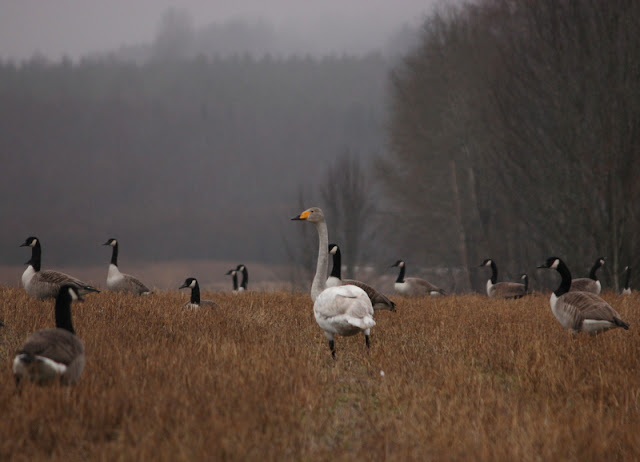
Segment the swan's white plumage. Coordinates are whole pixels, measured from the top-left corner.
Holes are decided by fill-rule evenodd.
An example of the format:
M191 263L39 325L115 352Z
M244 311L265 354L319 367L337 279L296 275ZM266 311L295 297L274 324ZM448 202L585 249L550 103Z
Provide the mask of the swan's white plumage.
M373 318L374 309L369 298L364 290L354 285L344 285L327 288L328 250L328 233L325 219L322 210L316 206L305 211L293 219L308 221L316 225L319 241L318 259L314 278L311 289L311 297L314 302L314 315L318 324L324 331L334 354L333 345L334 335L348 336L363 332L368 343L370 328L376 324Z
M314 315L317 322L322 329L337 335L350 336L369 329L375 325L373 318L373 308L369 298L364 290L352 285L344 285L346 286L331 287L324 290L317 298L314 304Z

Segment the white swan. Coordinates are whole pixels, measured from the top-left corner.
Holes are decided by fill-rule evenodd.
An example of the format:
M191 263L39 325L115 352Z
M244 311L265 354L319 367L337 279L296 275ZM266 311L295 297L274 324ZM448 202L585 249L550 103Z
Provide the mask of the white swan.
M334 335L348 336L354 335L360 332L364 333L366 345L370 346L369 336L371 327L376 325L373 317L374 311L370 300L365 291L355 285L348 285L326 288L326 284L328 264L328 233L325 218L321 209L313 206L291 220L301 220L313 223L316 227L319 239L318 258L316 271L311 288L311 297L314 302L314 315L318 324L323 330L328 340L332 356L335 360L335 348Z

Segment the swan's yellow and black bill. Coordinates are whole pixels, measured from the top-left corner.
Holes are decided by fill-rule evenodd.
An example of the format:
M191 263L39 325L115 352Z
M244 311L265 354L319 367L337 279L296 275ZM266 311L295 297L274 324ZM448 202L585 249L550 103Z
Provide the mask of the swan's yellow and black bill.
M298 216L294 217L290 220L306 220L310 214L311 212L308 210L307 210L303 212Z

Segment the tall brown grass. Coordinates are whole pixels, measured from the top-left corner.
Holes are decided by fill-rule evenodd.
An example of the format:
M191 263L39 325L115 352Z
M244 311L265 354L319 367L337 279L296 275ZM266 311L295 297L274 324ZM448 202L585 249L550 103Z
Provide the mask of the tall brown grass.
M640 377L638 296L604 295L632 327L628 332L618 329L596 337L570 335L553 319L546 294L513 301L491 300L484 296L453 296L437 299L397 299L398 313L377 312L371 350L367 353L362 336L337 339L337 361L332 361L324 335L314 321L310 296L281 293L202 294L219 302L220 308L194 311L181 307L188 294L175 292L139 297L106 293L91 295L73 307L74 325L87 350L87 363L81 382L72 388L25 386L18 395L11 372L13 354L30 331L54 325L52 302L33 301L21 289L0 288L0 316L7 326L0 330L1 379L0 400L0 460L483 460L640 460Z

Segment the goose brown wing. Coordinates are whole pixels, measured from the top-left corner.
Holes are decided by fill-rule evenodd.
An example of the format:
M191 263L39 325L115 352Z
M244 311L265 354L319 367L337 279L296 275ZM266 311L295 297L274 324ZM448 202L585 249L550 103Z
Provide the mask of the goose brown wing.
M29 335L24 345L18 353L27 353L36 356L43 356L62 364L68 365L72 362L79 356L84 354L84 347L82 342L73 334L63 329L54 328L37 331Z
M419 287L427 293L431 292L436 291L444 295L445 293L443 290L423 279L419 278L413 278L405 278L406 282L417 287Z
M354 285L363 289L371 301L374 309L385 309L395 311L395 303L369 285L365 283L355 280L346 279L342 280L343 284Z
M525 295L525 288L524 284L517 283L511 282L502 282L494 285L493 288L495 297L502 297L506 298L521 297Z
M576 278L578 279L573 279L571 283L570 292L575 292L579 291L581 292L585 292L598 293L598 287L596 281L589 278Z
M146 285L145 285L138 279L132 276L127 274L123 274L124 278L126 282L127 289L133 292L138 293L150 292Z
M61 272L50 270L39 271L39 273L42 281L53 284L60 285L71 284L80 288L89 285L78 279Z
M38 278L36 283L46 287L46 289L55 291L55 294L49 296L56 296L59 289L62 285L70 284L74 286L78 289L80 294L84 294L88 292L99 292L99 290L80 280L64 273L52 270L45 270L37 273L33 278Z
M559 298L562 303L562 314L572 320L573 329L579 330L585 320L599 320L612 322L617 324L616 319L620 322L620 315L610 305L597 295L589 292L568 292Z

